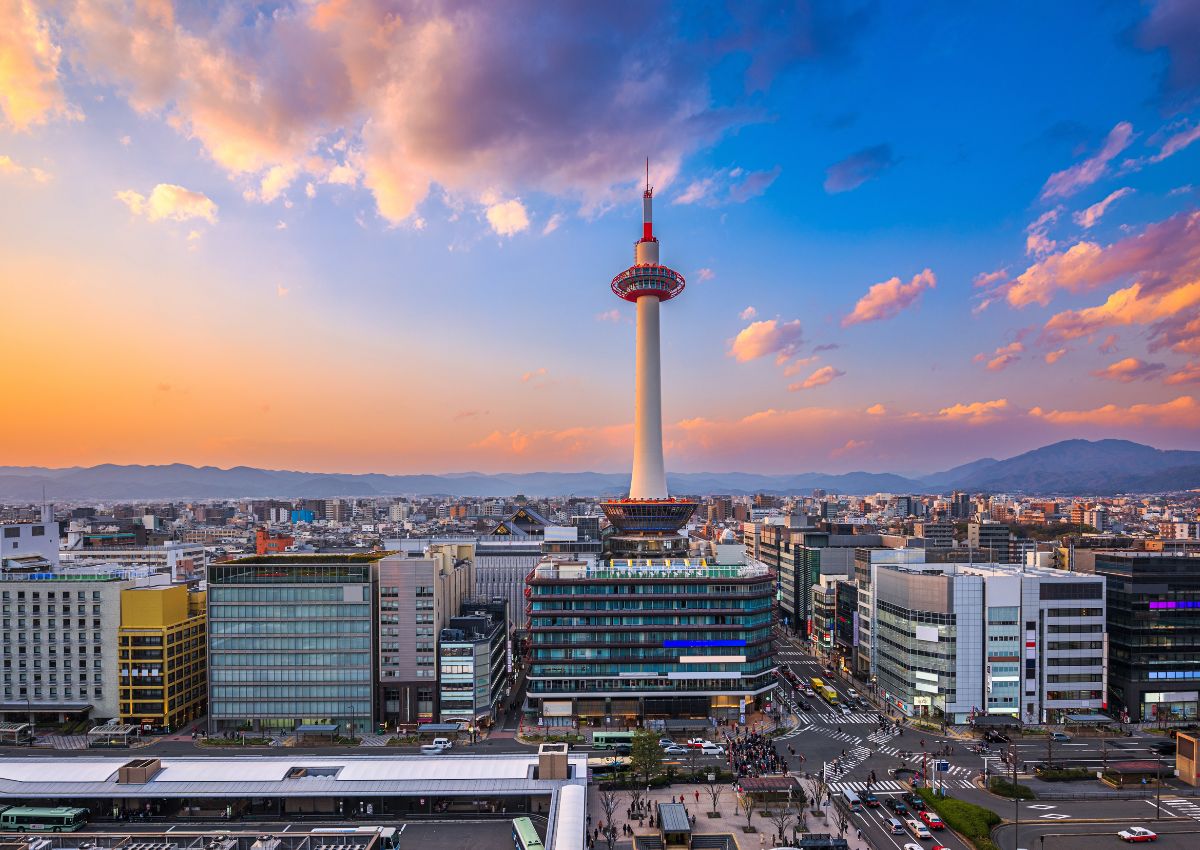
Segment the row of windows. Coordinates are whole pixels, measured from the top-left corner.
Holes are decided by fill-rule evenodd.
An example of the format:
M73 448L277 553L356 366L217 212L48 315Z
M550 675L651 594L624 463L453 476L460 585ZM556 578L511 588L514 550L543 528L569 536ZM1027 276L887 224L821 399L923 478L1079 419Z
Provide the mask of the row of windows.
M41 687L34 687L32 695L34 699L48 698L53 699L59 697L59 689L55 687L48 688L45 698ZM62 689L62 698L70 698L76 696L87 699L89 690L85 687L79 687L77 695L74 689L67 687ZM92 689L92 696L97 699L103 699L103 690L100 686ZM23 699L29 696L27 688L21 687L17 691L18 698ZM13 689L9 686L4 686L4 698L9 699L13 698ZM33 706L33 710L37 710L37 706Z
M20 602L16 607L16 614L21 617L27 614L38 615L42 613L40 604L33 604L29 606ZM87 612L87 606L81 603L76 605L75 613L79 616L85 616ZM13 606L9 604L0 605L0 613L11 616ZM69 603L63 603L61 614L69 617L73 612ZM51 603L46 606L46 614L53 615L58 613L56 604ZM101 605L93 603L91 613L95 616L100 616L102 612Z
M598 611L607 612L630 611L721 610L735 610L758 611L771 606L771 599L761 598L753 599L623 599L611 601L605 600L574 600L534 601L531 606L532 612L563 611Z
M284 650L294 652L300 652L318 650L354 650L358 649L369 650L371 646L371 637L339 637L319 638L315 637L301 638L236 637L214 638L210 644L213 658L221 651L235 651L239 650L258 651Z
M58 597L55 591L48 591L45 598L49 600L61 599L63 601L69 601L72 597L71 591L62 591ZM86 591L75 591L75 601L83 601L88 598ZM7 602L11 601L12 592L5 590L0 593L0 600ZM92 601L101 602L101 591L93 590L90 597ZM27 592L22 590L15 593L17 601L26 600ZM29 593L32 600L41 600L41 591L33 591Z
M622 596L660 595L705 597L761 595L773 592L771 584L738 585L711 585L657 583L645 585L532 585L532 598L551 596L591 596L600 595L617 597Z
M1047 641L1046 645L1046 649L1051 651L1062 650L1090 650L1103 649L1104 644L1103 641Z
M588 628L601 628L607 626L628 626L637 625L660 626L695 625L752 625L771 622L771 615L769 611L760 615L716 615L642 616L631 615L625 616L539 616L535 615L531 617L532 628L574 626Z
M230 701L213 699L210 703L210 713L215 718L241 719L248 717L287 717L349 720L364 728L369 724L371 713L371 701L325 700L305 700L272 702L252 701Z
M1105 625L1097 623L1095 624L1086 624L1066 625L1048 624L1046 628L1047 634L1079 633L1077 634L1099 633L1103 633Z
M209 661L209 666L213 668L230 667L301 667L310 666L314 668L348 666L360 666L370 663L371 654L338 652L328 653L275 653L248 652L232 654L214 654Z
M371 696L371 687L362 685L325 685L309 684L304 686L282 685L219 685L211 688L212 699L254 698L261 699L356 698L360 699Z
M291 587L262 587L250 588L218 587L208 589L208 603L257 602L340 602L344 599L342 587L333 586Z
M275 621L212 621L210 631L210 635L292 635L315 634L365 634L371 632L371 623L364 620L331 620L313 621L287 619Z
M238 619L255 618L283 619L302 618L367 618L371 613L369 604L342 603L340 604L295 604L286 606L245 604L233 605L211 605L209 611L210 617Z
M306 668L226 669L210 671L209 677L213 683L263 682L347 682L370 681L371 671L365 658L355 667Z
M739 672L746 676L775 666L771 659L764 659L760 661L734 665L721 664L715 665L691 664L686 665L665 663L656 665L653 670L646 670L646 663L615 663L601 664L579 663L561 663L553 664L535 661L530 665L530 676L581 676L592 675L609 676L621 673L640 673L652 677L670 672L704 673L711 672Z
M548 644L559 645L576 643L633 646L661 647L663 642L671 640L684 640L693 641L697 639L696 633L689 631L657 631L653 633L637 632L602 632L550 633L537 631L536 627L531 636L531 643L535 645ZM769 633L766 628L749 630L714 630L704 632L704 639L712 641L721 640L744 640L747 645L760 642L768 637Z
M1074 683L1095 682L1100 676L1099 672L1092 674L1047 674L1047 683L1054 684L1065 684Z

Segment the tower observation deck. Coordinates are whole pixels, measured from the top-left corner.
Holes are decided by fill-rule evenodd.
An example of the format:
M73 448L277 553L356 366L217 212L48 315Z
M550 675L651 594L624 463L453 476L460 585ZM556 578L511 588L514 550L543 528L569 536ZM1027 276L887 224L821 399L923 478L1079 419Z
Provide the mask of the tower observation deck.
M660 305L680 295L686 286L684 276L659 262L659 241L653 233L652 210L653 190L648 181L643 195L643 235L635 244L635 263L612 279L611 290L621 299L637 305L636 342L634 456L629 498L602 503L603 510L619 532L609 541L614 554L649 557L678 554L687 550L686 540L678 533L698 506L694 501L670 498L667 489L663 449L661 392Z

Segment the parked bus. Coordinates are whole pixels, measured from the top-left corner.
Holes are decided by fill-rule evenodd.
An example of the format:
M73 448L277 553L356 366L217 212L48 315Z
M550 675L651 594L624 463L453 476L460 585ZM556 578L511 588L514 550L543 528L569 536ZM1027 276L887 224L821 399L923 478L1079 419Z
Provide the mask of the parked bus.
M619 769L626 768L631 764L631 758L622 756L606 756L602 757L595 757L589 758L587 762L588 770L593 774L599 774L609 772L613 772Z
M311 835L372 835L377 834L379 837L381 850L395 850L398 846L396 827L385 827L364 826L360 827L319 827L308 830Z
M530 818L526 817L522 817L512 820L512 836L515 850L544 850L544 845L537 832Z
M824 700L832 706L836 706L838 703L838 697L836 692L832 687L825 685L817 689L817 691Z
M598 731L592 734L592 745L594 749L609 749L619 745L624 745L628 746L632 744L634 734L632 731L614 732L602 732Z
M32 832L74 832L86 825L89 812L84 808L57 807L49 808L25 807L10 807L0 813L0 829L7 831Z

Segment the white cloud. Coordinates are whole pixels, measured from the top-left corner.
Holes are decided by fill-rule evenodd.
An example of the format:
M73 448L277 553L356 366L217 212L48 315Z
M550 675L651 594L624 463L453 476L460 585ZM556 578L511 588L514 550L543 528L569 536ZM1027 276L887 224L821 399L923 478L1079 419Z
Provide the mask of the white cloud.
M203 219L214 225L217 221L218 205L202 193L192 191L178 185L160 183L155 186L148 197L133 190L123 190L116 193L115 197L127 206L134 215L143 216L152 222L161 220L184 221L194 219Z
M755 307L751 306L747 306L739 315L740 318L745 321L749 321L757 316L757 311Z
M557 230L565 217L559 213L554 213L547 221L541 232L541 236L547 236Z
M47 183L52 177L49 173L36 166L23 166L6 155L0 155L0 175L8 175L20 177L26 177L38 183Z
M1110 205L1119 199L1133 193L1135 189L1124 187L1113 192L1100 201L1080 211L1074 213L1073 217L1076 223L1087 229L1093 227L1103 216Z
M490 226L497 235L510 237L527 229L530 223L526 208L518 198L506 201L498 201L490 203L486 199L486 216Z

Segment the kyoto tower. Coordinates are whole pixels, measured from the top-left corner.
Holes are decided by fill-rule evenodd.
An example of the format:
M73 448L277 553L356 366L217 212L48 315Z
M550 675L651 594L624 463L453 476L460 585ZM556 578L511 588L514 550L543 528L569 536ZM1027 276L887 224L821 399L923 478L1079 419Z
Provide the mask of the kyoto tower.
M653 234L652 211L653 188L649 184L647 161L647 179L643 199L643 234L635 244L635 263L612 279L611 288L614 294L637 305L634 452L632 479L628 498L602 503L602 509L619 532L609 539L613 555L635 557L687 554L687 541L679 532L697 507L697 502L668 497L663 451L660 348L660 305L683 293L685 282L683 275L659 263L659 241Z

